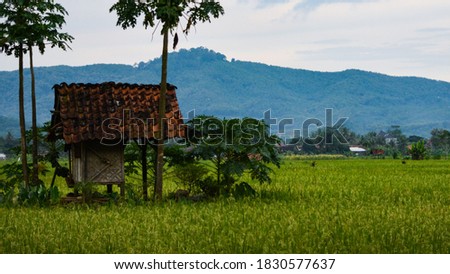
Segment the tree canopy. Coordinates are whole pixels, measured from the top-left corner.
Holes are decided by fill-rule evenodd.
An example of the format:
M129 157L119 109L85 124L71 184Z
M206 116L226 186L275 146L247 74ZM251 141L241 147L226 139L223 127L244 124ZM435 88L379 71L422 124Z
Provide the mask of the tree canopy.
M125 29L130 27L134 28L137 23L137 19L143 15L143 26L146 28L153 28L162 22L163 26L160 33L164 35L164 29L173 30L178 27L182 18L186 18L187 22L183 29L184 34L188 34L191 28L199 22L209 22L212 17L216 18L224 14L224 10L220 3L215 1L174 0L157 1L149 0L134 1L124 0L120 0L110 8L110 12L115 11L118 16L117 25Z
M47 45L61 48L65 50L69 48L68 43L75 39L68 34L59 31L65 23L64 16L68 14L64 7L52 0L44 1L20 0L9 0L0 4L0 17L6 19L0 25L0 48L8 55L14 54L17 58L19 55L19 51L27 52L28 48L21 48L19 44L30 46L38 46L40 52L43 54Z

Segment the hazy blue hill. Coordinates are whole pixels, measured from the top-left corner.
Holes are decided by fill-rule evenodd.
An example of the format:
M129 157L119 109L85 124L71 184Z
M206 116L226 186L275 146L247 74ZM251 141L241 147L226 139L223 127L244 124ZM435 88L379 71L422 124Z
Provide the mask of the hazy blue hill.
M171 53L169 59L169 82L178 86L178 96L183 113L186 117L188 112L195 109L196 114L209 114L221 117L243 117L247 116L262 118L265 111L271 109L273 118L295 118L295 128L301 128L302 121L312 117L324 120L325 108L334 108L335 119L341 116L349 117L348 126L360 133L387 128L392 125L401 125L403 131L409 134L428 135L432 128L441 127L450 128L450 83L414 77L395 77L358 70L348 70L340 72L319 72L277 67L258 63L229 60L223 55L204 48L199 48ZM38 100L39 122L49 121L50 111L53 107L53 85L62 82L96 83L110 81L136 83L160 83L160 58L147 62L142 62L135 66L103 64L75 67L61 66L36 68ZM17 118L17 72L0 72L0 116ZM29 82L27 73L25 82Z
M0 116L0 136L3 137L9 132L13 134L13 136L18 137L20 136L20 131L18 125L18 119L6 117L4 116Z

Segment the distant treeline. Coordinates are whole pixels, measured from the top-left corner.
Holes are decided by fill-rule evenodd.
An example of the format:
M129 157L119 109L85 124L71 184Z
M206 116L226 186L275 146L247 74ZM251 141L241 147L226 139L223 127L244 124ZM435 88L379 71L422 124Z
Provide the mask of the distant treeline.
M360 135L344 127L337 132L332 130L320 129L311 136L304 138L298 137L287 141L282 150L287 153L298 154L351 154L350 149L351 146L357 146L365 149L367 155L374 151L382 152L383 156L401 157L409 154L412 145L417 143L423 141L427 150L427 156L435 158L448 157L450 150L450 131L445 129L433 129L430 133L431 137L427 138L415 135L405 136L399 126L395 126L386 131L374 132L375 131Z

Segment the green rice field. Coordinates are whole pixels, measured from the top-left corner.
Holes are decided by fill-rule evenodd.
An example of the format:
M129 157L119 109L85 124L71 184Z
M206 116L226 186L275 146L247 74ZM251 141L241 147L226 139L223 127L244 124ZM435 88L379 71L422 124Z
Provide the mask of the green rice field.
M409 161L372 159L292 159L285 159L281 169L277 170L270 185L260 185L256 182L252 183L258 193L258 197L239 199L228 197L206 202L177 202L168 200L160 204L151 203L137 206L127 204L97 205L90 206L82 205L56 206L47 208L28 208L24 207L0 208L0 253L112 253L116 254L165 253L221 253L365 253L450 253L450 160ZM175 187L168 178L165 191L174 191Z

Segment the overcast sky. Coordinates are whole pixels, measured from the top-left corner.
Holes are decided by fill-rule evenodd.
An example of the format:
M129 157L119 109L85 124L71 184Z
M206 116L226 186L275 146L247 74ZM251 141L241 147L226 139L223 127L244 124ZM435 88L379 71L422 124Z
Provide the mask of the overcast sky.
M321 71L338 71L353 68L393 75L426 77L450 82L450 0L445 0L222 0L221 3L225 10L225 15L209 24L201 24L186 38L182 36L178 48L189 48L202 46L224 54L230 59L260 62L273 65ZM43 57L36 57L36 66L63 65L76 66L97 63L111 63L132 64L158 57L161 52L162 42L159 29L152 38L152 30L146 30L140 25L134 29L123 30L115 25L117 16L107 11L116 0L58 0L70 12L64 30L76 38L72 46L73 51L65 52L58 49L49 49ZM0 70L12 70L17 68L17 60L2 54L0 58Z

